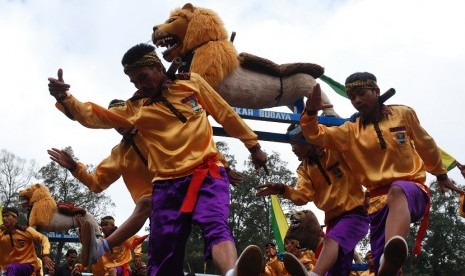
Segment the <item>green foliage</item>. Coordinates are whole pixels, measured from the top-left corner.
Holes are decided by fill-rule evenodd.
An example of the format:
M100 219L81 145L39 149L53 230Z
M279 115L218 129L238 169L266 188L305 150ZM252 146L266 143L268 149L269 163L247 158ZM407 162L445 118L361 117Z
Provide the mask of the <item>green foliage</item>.
M28 161L13 154L3 149L0 152L0 203L4 206L13 206L18 207L19 203L18 193L19 189L23 188L29 184L33 176L36 165L34 160Z

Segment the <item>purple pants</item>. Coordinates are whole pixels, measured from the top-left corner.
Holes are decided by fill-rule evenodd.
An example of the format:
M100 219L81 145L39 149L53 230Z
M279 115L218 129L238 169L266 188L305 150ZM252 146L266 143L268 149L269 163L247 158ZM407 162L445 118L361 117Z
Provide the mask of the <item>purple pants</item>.
M385 241L385 233L386 221L389 211L390 210L387 205L378 211L369 215L370 223L370 244L375 267L375 271L378 271L380 264L380 258L384 251ZM412 223L419 221L423 217L428 200L428 195L413 182L400 180L392 182L392 186L400 187L406 196Z
M200 188L196 204L192 213L183 213L179 211L184 199L192 176L154 182L153 188L148 257L148 276L179 276L183 275L183 263L186 243L191 231L192 224L199 225L202 231L205 245L204 254L206 258L210 258L212 247L217 244L224 241L235 242L228 227L229 199L229 182L226 171L220 166L221 179L215 179L208 174Z
M123 275L124 267L122 266L116 266L118 267L114 267L116 268L117 276L119 276ZM132 275L132 273L130 269L129 271L129 275Z
M369 224L369 219L364 208L357 208L342 215L329 223L329 231L324 238L329 238L335 241L339 244L339 251L337 260L330 270L325 275L330 276L338 275L345 276L349 275L352 269L352 263L355 246L365 237L368 232Z
M34 271L34 266L28 263L11 263L7 265L7 267L6 276L31 276Z

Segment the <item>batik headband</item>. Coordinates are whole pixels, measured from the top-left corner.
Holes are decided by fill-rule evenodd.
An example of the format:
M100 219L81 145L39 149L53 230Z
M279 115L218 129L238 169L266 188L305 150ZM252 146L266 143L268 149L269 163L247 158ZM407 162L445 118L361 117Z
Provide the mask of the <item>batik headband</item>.
M102 225L102 224L106 223L110 223L114 224L115 222L115 220L114 219L106 218L107 219L102 219L100 224Z
M359 80L349 83L345 85L345 91L347 94L352 91L358 89L373 89L378 88L376 81L372 80L368 79L370 80Z
M130 71L140 67L147 66L152 66L157 64L158 63L162 63L155 52L150 52L142 57L138 60L131 64L125 64L124 67L124 72L127 73Z
M4 210L6 209L2 210L2 214L9 214L16 218L18 217L18 214L15 212L11 210Z

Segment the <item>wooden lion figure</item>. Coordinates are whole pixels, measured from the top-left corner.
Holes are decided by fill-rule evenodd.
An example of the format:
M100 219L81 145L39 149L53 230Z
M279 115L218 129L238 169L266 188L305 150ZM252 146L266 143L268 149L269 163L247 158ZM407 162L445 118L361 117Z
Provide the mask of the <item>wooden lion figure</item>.
M74 212L66 214L58 212L57 203L51 195L49 189L43 184L36 183L29 186L26 189L19 191L19 195L22 206L30 208L29 218L28 222L30 226L40 231L51 232L60 232L69 230L78 227ZM90 213L82 209L82 221L84 222L88 221L92 225L96 235L100 235L98 222L96 220Z
M266 59L244 53L238 54L233 44L228 38L227 32L219 16L210 9L195 7L189 2L182 7L171 12L169 19L163 23L153 27L152 40L157 47L164 47L168 48L162 54L166 61L171 62L180 56L182 62L180 71L187 71L196 73L203 77L231 106L256 109L269 108L277 106L286 106L293 107L296 101L308 95L309 91L313 91L316 82L315 78L319 77L325 72L322 66L309 63L298 63L278 65ZM325 115L337 117L337 113L331 108L323 110ZM323 102L330 103L329 99L322 92Z
M285 236L285 239L290 239L297 240L299 244L302 249L304 248L312 250L314 252L316 252L318 247L323 240L322 235L322 231L321 226L317 218L313 212L309 210L303 210L301 211L297 211L292 213L290 217L291 223Z

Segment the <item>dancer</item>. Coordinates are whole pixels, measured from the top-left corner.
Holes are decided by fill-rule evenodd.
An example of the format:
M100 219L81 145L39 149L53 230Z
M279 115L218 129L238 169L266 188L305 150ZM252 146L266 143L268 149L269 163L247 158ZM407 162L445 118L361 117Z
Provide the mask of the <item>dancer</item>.
M65 151L55 148L48 150L51 159L70 171L78 180L89 188L92 192L99 193L105 190L114 183L115 183L121 176L136 205L134 210L130 217L109 237L99 240L99 249L96 255L92 256L94 262L102 255L107 252L114 246L122 243L137 233L143 226L150 215L151 205L152 182L151 181L152 177L147 168L147 161L148 151L144 148L137 130L134 126L129 128L116 128L116 131L123 136L122 141L113 148L110 155L99 163L93 173L88 172L84 163L75 161L71 155ZM238 185L242 180L241 175L234 170L229 169L228 174L231 184ZM125 101L115 99L110 102L108 109L124 106ZM88 252L89 248L89 244L83 243L83 251ZM222 162L226 167L227 163L221 153L218 153Z
M353 74L346 79L346 92L353 105L361 115L352 122L348 122L338 127L328 127L317 123L317 112L327 105L321 103L321 91L318 85L308 96L300 124L305 138L311 143L341 152L351 170L368 190L370 201L369 208L371 249L378 275L396 275L407 258L408 248L405 240L409 232L410 223L418 221L424 216L418 235L414 252L418 254L422 236L426 230L429 207L429 191L425 183L427 171L436 176L441 190L447 188L460 193L464 193L453 185L448 178L446 169L442 164L440 151L433 139L421 126L413 109L407 106L395 105L387 106L379 103L378 99L380 92L376 77L370 73L365 72Z
M41 267L38 261L35 245L36 243L41 245L42 249L42 258L45 265L48 269L54 269L54 264L49 256L50 250L50 244L48 238L29 226L19 226L17 223L19 213L17 209L12 207L4 207L2 213L3 225L0 226L0 269L6 271L6 276L29 276L36 273Z
M134 263L141 263L141 254L142 256L141 243L134 248L133 247L134 240L138 238L138 236L132 236L132 237L120 244L111 248L110 251L102 255L93 267L93 273L98 276L100 273L107 274L111 276L125 276L131 274L131 270L129 265L133 258L132 255L134 255ZM101 219L100 225L105 238L109 238L115 232L118 227L115 224L115 219L111 216L106 216Z
M329 150L307 143L303 138L298 125L293 124L288 129L288 134L292 132L296 135L289 141L294 153L301 162L297 170L298 177L296 189L286 184L270 182L256 187L258 189L257 196L266 196L272 194L276 194L290 200L297 205L303 205L313 201L317 207L325 212L325 223L327 227L327 232L324 238L323 245L321 252L315 252L318 260L310 275L350 275L355 246L368 232L369 223L364 202L365 196L361 185L351 172L341 154L334 150ZM286 270L292 273L287 265Z
M264 248L266 257L266 263L264 268L264 272L260 275L263 276L287 276L289 275L286 270L284 266L284 263L278 258L278 254L275 243L270 242L266 244Z
M308 275L307 271L310 273L314 268L317 260L313 251L307 248L300 246L300 241L296 239L289 237L284 237L284 244L286 252L283 257L284 261L285 267L289 274L293 276L304 276Z
M75 263L77 259L77 251L74 249L68 249L65 255L65 261L59 268L55 270L55 274L53 275L60 276L67 276L71 275L71 271L73 270Z
M61 68L57 79L49 78L49 91L58 101L57 106L85 126L99 128L130 127L135 124L141 134L145 145L149 149L148 162L149 171L154 175L153 182L150 243L149 250L149 275L182 275L182 265L186 241L191 229L191 223L199 224L203 231L206 246L205 257L212 257L216 265L223 275L260 275L261 250L255 246L248 247L243 253L246 262L239 261L233 270L237 255L233 239L227 224L229 204L229 184L225 170L218 161L217 152L212 136L212 128L206 116L207 112L222 125L228 134L241 140L252 154L252 161L257 169L264 167L266 171L266 155L260 148L256 135L233 110L202 78L195 74L184 75L184 79L171 81L151 45L139 44L129 50L124 56L122 62L126 73L135 85L141 98L126 101L126 105L116 110L107 110L92 103L81 103L67 92L70 86L63 81Z

